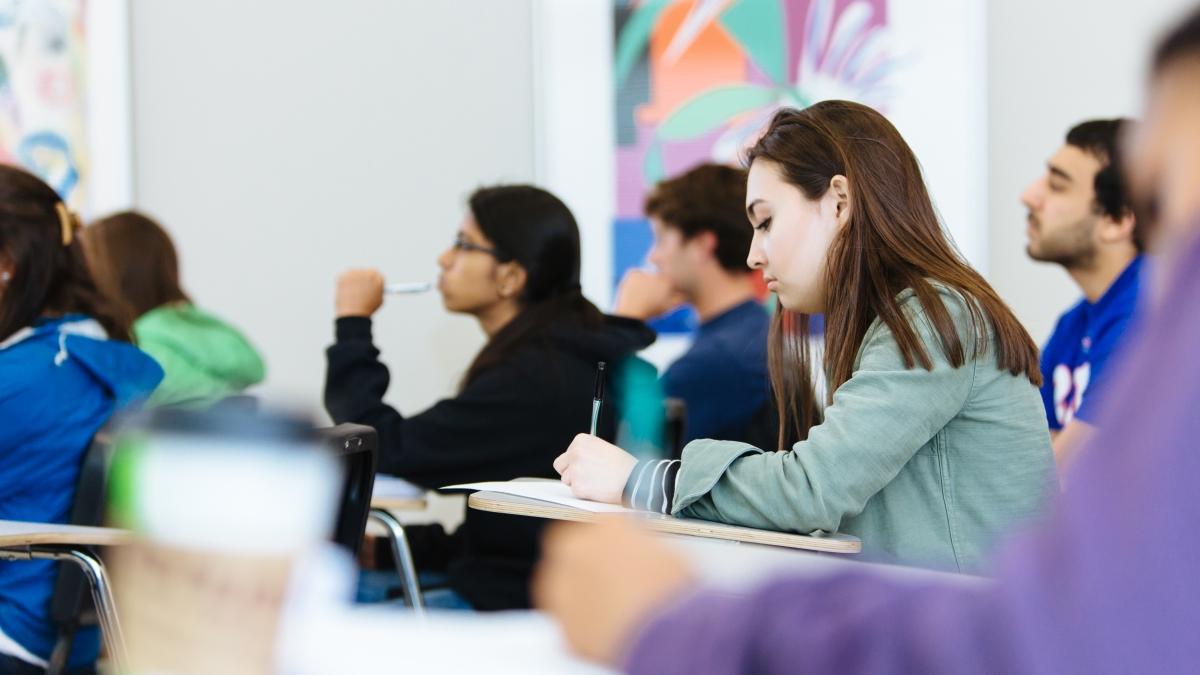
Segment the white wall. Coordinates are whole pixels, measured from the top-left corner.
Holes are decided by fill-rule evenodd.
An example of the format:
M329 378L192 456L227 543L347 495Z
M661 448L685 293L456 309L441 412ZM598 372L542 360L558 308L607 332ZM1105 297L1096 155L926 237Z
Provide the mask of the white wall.
M185 284L196 300L241 326L268 357L269 373L264 395L318 410L324 371L323 350L332 339L332 304L335 275L346 266L378 266L397 280L433 280L436 256L451 241L471 188L494 181L529 181L533 177L530 0L359 0L335 3L216 0L204 2L133 0L131 8L136 204L159 218L172 231L181 252ZM375 335L394 376L390 397L404 411L415 412L451 390L483 339L474 321L444 314L435 292L422 297L390 299L379 316Z
M1025 211L1018 201L1021 190L1043 170L1045 161L1061 144L1068 128L1088 118L1139 115L1147 60L1160 31L1181 12L1194 5L1193 0L1144 0L1134 3L1087 0L992 0L988 3L989 99L989 278L1040 345L1048 336L1058 315L1081 297L1079 290L1058 266L1031 262L1025 255Z

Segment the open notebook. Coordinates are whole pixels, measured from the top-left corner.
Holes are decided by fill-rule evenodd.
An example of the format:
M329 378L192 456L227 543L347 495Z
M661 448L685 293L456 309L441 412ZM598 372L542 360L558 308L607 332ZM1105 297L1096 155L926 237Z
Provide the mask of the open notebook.
M628 512L632 510L622 506L581 499L573 496L569 487L558 481L550 480L542 481L528 480L519 480L515 481L494 481L462 484L443 487L442 490L454 490L487 491L518 496L552 503L575 508L594 513L605 513Z

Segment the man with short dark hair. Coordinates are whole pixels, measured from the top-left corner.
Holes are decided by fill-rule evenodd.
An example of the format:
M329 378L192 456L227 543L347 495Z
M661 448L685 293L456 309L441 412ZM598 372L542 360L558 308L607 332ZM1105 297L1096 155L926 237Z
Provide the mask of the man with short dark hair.
M769 397L766 348L769 316L757 297L747 259L752 232L744 211L746 171L718 164L702 164L676 177L657 184L646 200L645 209L654 233L654 244L647 257L657 271L633 270L625 275L618 290L614 314L644 320L659 316L684 303L694 306L701 322L692 347L666 370L661 379L665 396L682 399L686 405L685 442L701 437L749 441L767 435L755 428L757 421L771 419L764 411Z
M1028 253L1032 259L1060 264L1081 289L1085 297L1060 317L1042 353L1041 366L1044 378L1041 390L1059 469L1064 471L1076 449L1095 426L1094 415L1108 367L1136 310L1142 262L1142 233L1129 201L1120 168L1118 141L1127 119L1091 120L1077 125L1068 132L1064 143L1047 162L1047 172L1028 186L1020 198L1028 210Z

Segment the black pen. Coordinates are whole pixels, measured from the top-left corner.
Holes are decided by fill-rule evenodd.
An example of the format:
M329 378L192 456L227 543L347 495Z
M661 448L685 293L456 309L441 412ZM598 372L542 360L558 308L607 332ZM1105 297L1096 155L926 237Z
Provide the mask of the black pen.
M606 365L602 360L597 366L597 373L595 383L590 430L590 434L595 436L597 432L600 411L603 402L604 388L604 373Z

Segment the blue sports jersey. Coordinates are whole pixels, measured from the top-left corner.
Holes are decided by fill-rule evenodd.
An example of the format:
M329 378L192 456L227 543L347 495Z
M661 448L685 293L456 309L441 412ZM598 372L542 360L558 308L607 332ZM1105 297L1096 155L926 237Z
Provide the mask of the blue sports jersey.
M1042 353L1041 368L1044 379L1041 391L1049 425L1052 430L1059 430L1075 417L1092 424L1098 399L1103 393L1103 383L1113 357L1121 345L1123 335L1134 317L1139 297L1141 270L1144 256L1139 255L1126 268L1098 301L1093 304L1084 299L1060 317L1053 332Z

